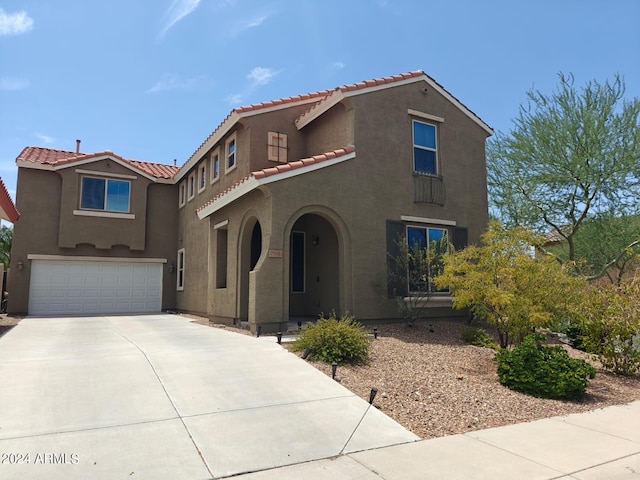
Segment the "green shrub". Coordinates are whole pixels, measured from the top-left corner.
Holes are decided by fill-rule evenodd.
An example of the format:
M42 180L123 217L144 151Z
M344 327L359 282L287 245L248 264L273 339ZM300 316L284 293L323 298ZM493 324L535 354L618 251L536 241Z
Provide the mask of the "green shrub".
M368 334L364 329L353 317L347 316L337 319L334 312L329 318L320 317L316 324L308 323L304 326L298 338L291 348L295 351L305 351L310 348L309 359L323 361L329 363L360 363L366 361L370 344L370 339Z
M466 343L477 346L489 348L496 350L498 350L499 347L497 343L489 333L484 329L480 327L470 326L466 326L462 333L462 340Z
M584 360L572 359L561 346L543 346L544 335L533 334L526 337L523 342L512 350L502 349L495 355L498 362L498 375L501 383L514 390L541 398L581 400L584 396L589 380L595 377L595 369Z

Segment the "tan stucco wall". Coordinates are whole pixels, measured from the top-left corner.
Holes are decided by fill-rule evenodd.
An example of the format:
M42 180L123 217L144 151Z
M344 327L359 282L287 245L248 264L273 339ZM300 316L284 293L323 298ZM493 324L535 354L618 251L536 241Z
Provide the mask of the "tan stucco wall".
M176 294L176 308L204 314L217 321L234 322L248 318L254 328L259 324L270 330L281 329L291 313L315 314L333 309L339 314L348 312L363 320L398 317L395 303L387 298L386 222L406 216L435 219L467 228L470 242L477 242L488 221L484 145L487 132L453 104L423 82L419 82L360 95L346 99L300 130L294 128L294 120L307 108L297 107L244 118L228 135L235 133L237 140L237 168L227 174L224 169L226 137L220 141L221 177L178 211L178 236L176 248L185 248L185 290ZM275 165L267 160L267 134L270 130L286 133L289 139L289 162L352 144L356 145L356 158L266 185L201 220L195 210L252 172ZM412 118L409 109L444 119L438 125L438 163L447 194L444 205L413 203L413 179ZM308 213L324 218L305 217L310 229L321 231L321 238L330 238L325 255L310 257L307 267L308 291L302 295L290 295L289 274L290 233L296 221ZM219 232L214 227L224 223L227 239L226 288L216 288ZM262 228L262 254L254 270L248 273L248 260L251 232L257 220ZM337 285L322 287L325 278L336 278ZM318 247L308 246L309 255ZM331 258L330 262L321 262L318 258ZM201 159L208 162L208 154Z
M18 261L23 262L23 271L13 267L9 280L10 296L9 313L27 313L31 263L28 259L29 254L46 255L129 258L153 258L168 259L163 266L163 289L162 308L173 308L175 304L175 278L168 271L171 260L175 256L177 238L177 194L176 185L154 184L138 175L139 180L132 180L131 206L136 220L73 216L73 210L78 209L78 190L80 183L79 176L73 168L56 172L25 168L18 168L16 203L22 216L14 225L11 261L11 266L16 267ZM82 165L82 169L99 169L106 166L102 161L94 165ZM128 174L135 175L131 170L125 169ZM112 168L100 171L116 171ZM61 239L63 246L58 246Z

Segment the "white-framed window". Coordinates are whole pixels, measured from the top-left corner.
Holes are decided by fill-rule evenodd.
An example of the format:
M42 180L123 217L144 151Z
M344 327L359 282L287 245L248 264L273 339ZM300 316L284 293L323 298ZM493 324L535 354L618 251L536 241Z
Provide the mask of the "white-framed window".
M186 181L182 181L179 186L179 207L183 207L186 203Z
M177 251L176 279L176 289L180 291L184 290L185 270L185 249L183 248Z
M438 175L437 140L437 127L432 124L416 120L412 120L413 140L413 171L416 173Z
M200 193L206 189L206 184L207 180L206 173L206 161L205 161L201 163L201 164L198 168L198 193Z
M229 171L233 169L237 166L237 162L236 149L237 148L236 141L236 137L235 133L226 141L226 171Z
M220 148L218 147L212 152L210 159L210 183L214 183L219 179L220 175Z
M287 135L282 133L272 132L268 132L268 160L281 163L287 163Z
M131 182L127 180L107 178L101 178L89 176L82 176L81 181L80 210L86 210L103 211L107 212L128 213L130 210L130 204Z
M443 264L443 255L448 251L449 237L448 229L440 227L407 225L406 230L406 237L409 257L408 266L408 291L412 293L435 292L448 292L448 289L438 290L432 283L433 278L442 272Z
M188 176L187 181L187 198L190 202L195 196L196 184L196 177L195 172L193 172Z

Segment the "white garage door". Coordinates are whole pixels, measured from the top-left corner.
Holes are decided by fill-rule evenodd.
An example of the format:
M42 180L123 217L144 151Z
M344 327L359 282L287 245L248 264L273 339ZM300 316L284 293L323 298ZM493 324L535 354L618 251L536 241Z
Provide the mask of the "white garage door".
M29 315L58 315L157 312L161 310L162 285L162 263L101 262L97 261L56 261L32 260L29 300Z

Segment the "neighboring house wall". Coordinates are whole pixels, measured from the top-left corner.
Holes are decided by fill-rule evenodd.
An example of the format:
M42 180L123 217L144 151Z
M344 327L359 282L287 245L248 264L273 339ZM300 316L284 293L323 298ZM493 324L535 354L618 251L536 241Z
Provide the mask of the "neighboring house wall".
M32 260L30 256L47 256L64 258L75 257L137 259L166 259L162 266L163 271L162 308L172 308L175 304L175 278L173 273L169 273L169 268L174 262L177 240L176 186L169 184L154 184L143 176L112 161L105 160L78 167L71 167L56 171L26 168L18 168L16 203L23 213L19 221L14 224L14 237L12 246L9 313L24 313L28 311ZM81 178L84 172L112 173L131 177L131 215L136 218L111 218L78 214ZM16 268L21 261L22 270Z

